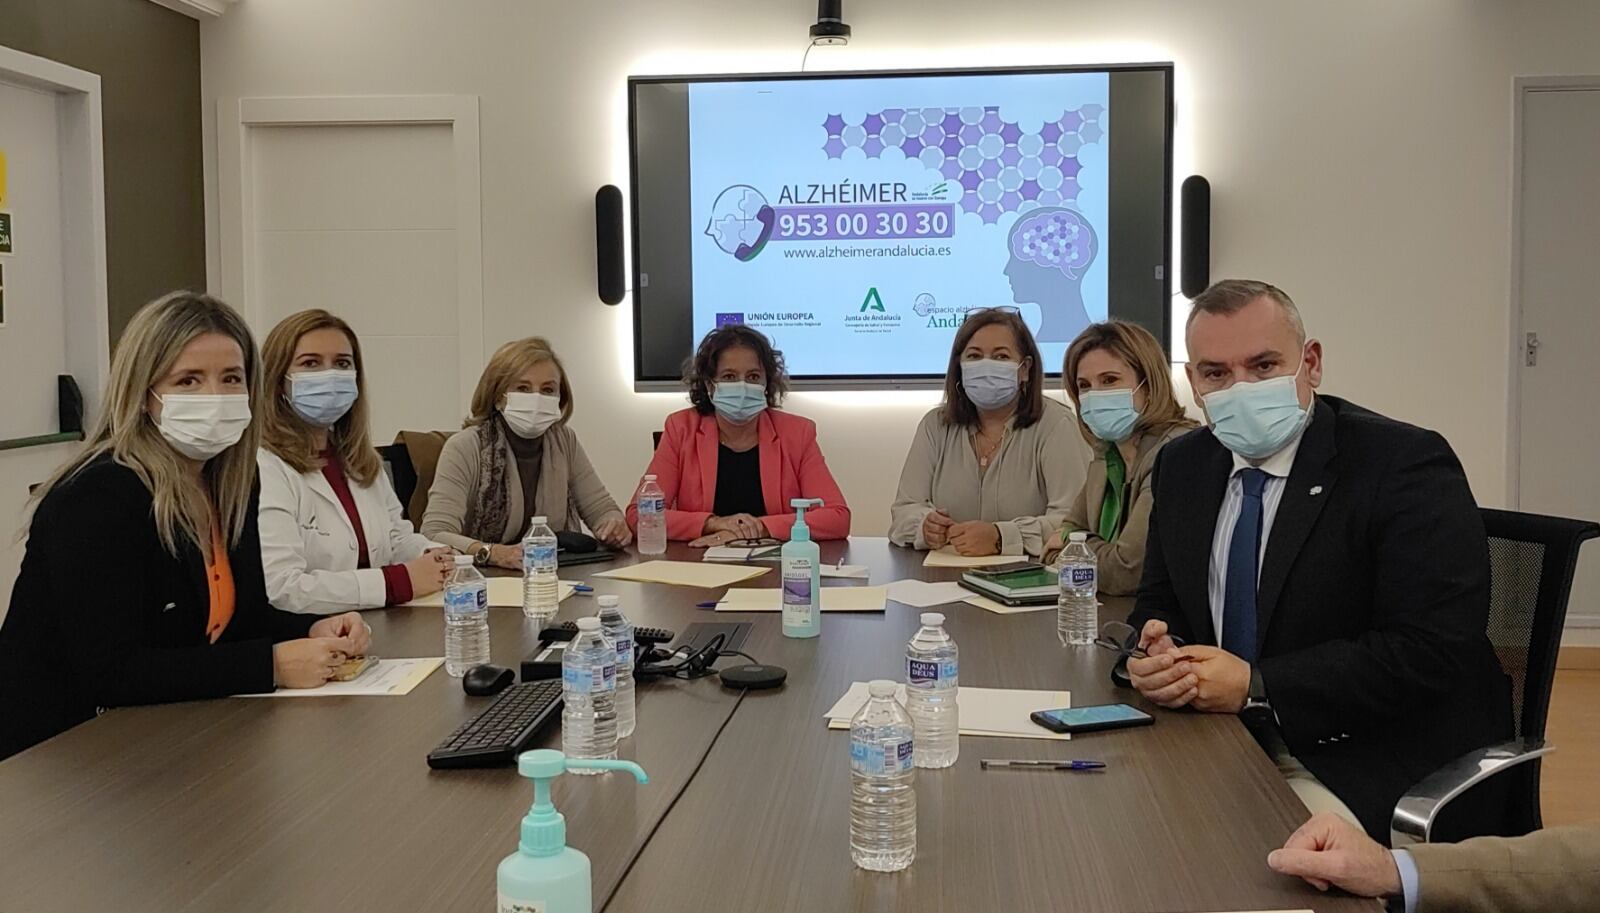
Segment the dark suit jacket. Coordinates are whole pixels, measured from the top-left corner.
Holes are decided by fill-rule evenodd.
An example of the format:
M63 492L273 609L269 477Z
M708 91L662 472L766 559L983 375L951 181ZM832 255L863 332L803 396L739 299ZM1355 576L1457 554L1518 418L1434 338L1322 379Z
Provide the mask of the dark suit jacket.
M43 498L31 523L24 561L0 635L0 758L5 758L95 716L100 708L187 700L274 690L272 644L305 636L315 617L278 611L269 606L264 585L253 495L243 536L229 554L236 592L235 614L216 644L208 643L209 590L203 556L186 541L178 558L168 553L157 536L151 493L133 472L106 457L95 461Z
M1373 837L1387 844L1391 811L1406 789L1451 759L1511 735L1510 689L1486 635L1489 588L1487 541L1479 513L1458 459L1439 434L1385 418L1337 398L1318 396L1275 516L1261 567L1258 595L1258 666L1288 750L1355 812ZM1155 500L1141 586L1130 625L1158 617L1189 643L1216 645L1207 587L1214 528L1232 469L1232 455L1205 428L1163 447L1155 472Z

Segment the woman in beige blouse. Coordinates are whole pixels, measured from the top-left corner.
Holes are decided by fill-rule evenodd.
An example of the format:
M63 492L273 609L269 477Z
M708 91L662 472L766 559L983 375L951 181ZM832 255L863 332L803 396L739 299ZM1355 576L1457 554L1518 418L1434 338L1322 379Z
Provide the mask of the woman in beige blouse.
M1100 591L1110 595L1129 595L1138 591L1153 498L1150 477L1161 447L1196 427L1175 397L1167 357L1155 337L1142 327L1118 320L1088 326L1068 348L1063 375L1066 390L1078 412L1082 436L1096 452L1084 484L1046 552L1046 560L1054 560L1072 531L1086 532L1088 549L1096 555Z
M475 390L465 430L451 437L442 449L421 530L423 536L473 556L478 565L522 569L520 541L534 516L545 516L553 531L578 530L586 523L604 543L620 548L632 540L623 513L600 481L577 438L567 425L573 410L573 395L561 363L544 338L533 337L506 344L490 359Z
M921 549L950 548L963 556L1040 555L1083 483L1088 455L1068 408L1044 395L1040 351L1029 329L1014 309L984 309L972 312L956 333L947 370L944 403L923 417L905 462L891 516L890 538L894 543Z

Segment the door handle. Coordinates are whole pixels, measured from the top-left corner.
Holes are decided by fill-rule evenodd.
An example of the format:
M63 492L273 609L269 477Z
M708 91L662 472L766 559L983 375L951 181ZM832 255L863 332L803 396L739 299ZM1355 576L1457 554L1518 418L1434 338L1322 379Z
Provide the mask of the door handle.
M1537 365L1537 351L1541 344L1536 332L1529 332L1525 334L1525 365L1531 367Z

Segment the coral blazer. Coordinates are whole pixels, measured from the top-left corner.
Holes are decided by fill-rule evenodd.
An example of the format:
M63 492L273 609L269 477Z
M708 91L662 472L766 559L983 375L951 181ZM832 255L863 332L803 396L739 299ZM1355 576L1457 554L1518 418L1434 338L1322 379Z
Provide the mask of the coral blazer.
M817 444L815 423L808 419L769 408L758 417L759 462L766 513L761 518L770 537L787 541L796 516L789 503L792 498L821 498L824 506L807 510L806 519L813 540L846 539L850 530L850 510ZM663 434L646 474L654 474L665 496L668 539L691 540L699 537L715 503L720 432L714 415L701 415L691 407L667 416ZM636 497L626 510L628 525L637 532Z

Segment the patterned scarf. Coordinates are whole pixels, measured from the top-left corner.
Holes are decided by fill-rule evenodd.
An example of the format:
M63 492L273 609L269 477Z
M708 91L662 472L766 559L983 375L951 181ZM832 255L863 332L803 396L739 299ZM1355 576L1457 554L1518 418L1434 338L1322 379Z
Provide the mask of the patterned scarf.
M466 525L465 534L481 543L499 543L504 534L507 520L507 489L506 484L507 462L500 417L496 414L477 427L480 447L480 472L479 483Z

